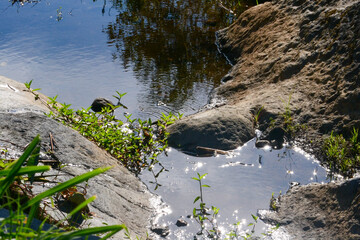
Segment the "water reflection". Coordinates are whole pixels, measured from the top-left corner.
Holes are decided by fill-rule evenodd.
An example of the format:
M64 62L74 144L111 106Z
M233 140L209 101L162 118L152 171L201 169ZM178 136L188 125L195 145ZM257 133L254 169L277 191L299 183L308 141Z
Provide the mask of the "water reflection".
M203 183L212 186L203 192L206 205L220 207L220 214L217 219L219 227L223 233L232 230L234 223L240 222L238 232L249 230L248 223L253 222L251 214L256 214L259 209L268 209L270 200L273 192L277 196L280 192L284 193L291 187L299 184L303 185L312 182L328 182L327 173L313 157L296 148L294 149L287 147L277 150L272 150L268 148L260 149L255 148L255 138L243 146L233 151L231 157L222 155L215 157L207 157L199 158L192 156L187 156L177 151L171 151L166 159L160 159L169 171L159 176L158 181L163 185L155 192L160 195L172 210L171 214L163 216L157 219L157 224L167 224L172 232L167 239L192 239L199 230L199 226L193 218L187 218L189 225L185 228L179 228L174 224L180 216L191 216L194 206L193 200L199 193L198 184L191 178L199 174L209 173ZM266 231L266 225L260 222L256 227L257 236ZM151 176L144 172L141 177L146 183ZM155 186L149 184L150 189Z
M222 77L228 71L229 67L222 56L218 53L215 43L215 31L228 25L233 20L227 12L210 1L175 1L171 0L161 1L152 0L148 1L138 0L131 1L113 0L109 9L103 9L104 14L111 14L116 11L115 20L102 29L107 34L109 46L113 47L113 60L121 63L125 69L131 68L140 82L149 89L146 99L154 104L161 102L171 106L177 110L190 98L199 93L198 84L205 85L210 89L219 85Z

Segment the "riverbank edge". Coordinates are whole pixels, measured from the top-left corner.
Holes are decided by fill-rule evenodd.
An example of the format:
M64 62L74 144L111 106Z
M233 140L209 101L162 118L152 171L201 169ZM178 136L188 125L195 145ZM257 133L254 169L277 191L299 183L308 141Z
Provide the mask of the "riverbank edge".
M23 84L0 75L0 94L1 98L0 115L0 139L1 147L5 148L14 153L22 153L23 149L36 135L40 134L41 140L41 153L46 153L49 148L49 133L53 136L56 146L52 155L63 167L59 170L52 170L53 174L58 176L56 180L61 182L96 168L112 166L114 167L105 173L90 179L86 188L86 197L96 195L97 199L88 206L93 215L87 222L91 227L117 224L125 224L130 231L132 237L146 237L151 232L150 228L158 206L154 206L154 199L159 197L151 193L142 181L131 173L114 158L74 130L44 115L50 112L46 105L48 97L38 92L39 99L35 100L35 96ZM124 232L120 232L111 239L125 239ZM36 193L46 190L41 187L34 188Z

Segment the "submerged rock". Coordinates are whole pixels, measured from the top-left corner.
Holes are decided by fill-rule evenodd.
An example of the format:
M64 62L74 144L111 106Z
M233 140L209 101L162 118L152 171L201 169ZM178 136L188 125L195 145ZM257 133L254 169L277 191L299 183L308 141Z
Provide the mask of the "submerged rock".
M176 226L181 227L189 225L188 224L188 222L183 219L182 220L181 218L177 220L176 225Z
M170 231L168 226L162 226L156 225L151 227L151 231L157 234L162 237L164 237L164 238L170 234Z

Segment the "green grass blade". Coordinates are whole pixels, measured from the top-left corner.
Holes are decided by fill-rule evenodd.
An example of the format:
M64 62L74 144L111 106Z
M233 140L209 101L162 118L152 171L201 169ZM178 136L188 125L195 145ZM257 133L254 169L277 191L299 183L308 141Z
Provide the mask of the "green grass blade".
M49 166L33 166L29 167L24 167L20 168L18 172L14 174L16 175L14 176L18 176L28 174L34 174L36 173L49 171L52 168ZM11 170L12 169L3 169L5 170L0 170L0 177L6 176L10 174Z
M0 188L0 197L2 197L4 193L8 188L12 182L13 182L15 177L23 164L26 160L31 154L34 150L40 141L40 138L38 134L29 145L24 152L12 167L10 173L9 171L9 175L3 180L1 185Z
M109 233L100 239L101 240L105 240L116 234L118 231L113 231ZM130 237L129 239L131 239Z
M24 204L21 209L25 209L42 200L43 199L53 195L56 193L64 190L75 185L85 181L110 169L112 167L107 167L105 168L99 168L87 173L75 177L48 190L39 194L35 197Z
M70 239L76 237L87 236L104 233L109 232L113 232L115 233L120 231L124 229L127 229L125 225L123 224L121 225L113 225L109 226L95 227L84 229L78 230L71 232L64 233L63 235L58 237L59 238L54 238L57 240L65 240Z
M24 227L30 228L31 222L32 222L39 207L39 203L35 204L34 204L32 208L30 210L26 224L26 226Z

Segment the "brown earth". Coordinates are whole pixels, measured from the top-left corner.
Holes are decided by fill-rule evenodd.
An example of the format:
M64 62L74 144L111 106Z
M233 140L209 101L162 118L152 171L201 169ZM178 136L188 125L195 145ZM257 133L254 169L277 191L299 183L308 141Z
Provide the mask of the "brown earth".
M187 151L194 151L197 145L225 149L233 149L255 136L253 126L254 116L263 105L259 118L260 130L264 131L264 138L269 138L270 120L274 118L276 125L281 125L282 119L286 104L290 102L291 114L295 124L305 124L308 130L301 137L313 142L313 147L320 147L323 136L333 131L349 135L353 126L360 127L360 83L359 72L360 50L360 19L358 15L360 8L360 2L352 0L337 1L333 0L314 1L296 0L284 1L279 0L259 5L244 12L233 25L218 32L218 40L219 48L233 65L232 69L223 79L224 84L216 89L214 99L224 99L227 104L216 107L207 113L200 113L186 117L170 128L170 144Z
M280 201L276 205L277 211L259 211L261 219L266 222L274 225L279 224L280 228L280 233L283 230L284 235L290 235L290 239L354 239L360 239L360 177L355 179L341 183L320 184L316 183L305 186L296 186L290 189L286 195L280 197ZM274 232L274 240L278 238Z

